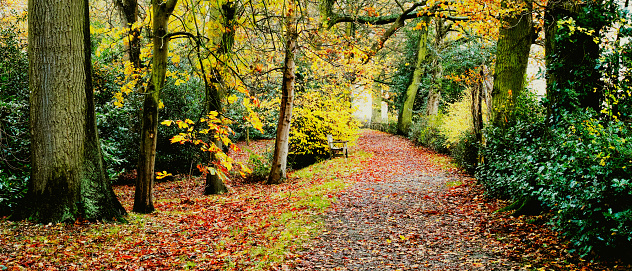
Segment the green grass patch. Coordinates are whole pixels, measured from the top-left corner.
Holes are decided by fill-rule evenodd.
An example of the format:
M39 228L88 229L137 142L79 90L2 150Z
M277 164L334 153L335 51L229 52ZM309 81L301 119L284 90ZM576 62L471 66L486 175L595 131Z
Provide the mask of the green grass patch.
M371 155L364 152L356 152L352 158L346 159L342 158L330 159L292 173L291 178L298 178L297 183L302 186L300 189L287 191L279 194L279 198L291 197L295 198L280 215L273 216L260 222L261 225L270 223L264 234L264 239L272 241L267 245L254 247L249 251L250 257L258 259L252 267L253 270L267 270L272 266L276 266L286 261L288 257L300 249L306 243L323 231L324 223L321 215L336 199L336 194L353 184L352 176L362 170L363 164Z

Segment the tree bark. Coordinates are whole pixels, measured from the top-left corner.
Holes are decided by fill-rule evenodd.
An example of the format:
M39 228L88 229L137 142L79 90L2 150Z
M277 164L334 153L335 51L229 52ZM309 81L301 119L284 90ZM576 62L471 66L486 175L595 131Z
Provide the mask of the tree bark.
M492 123L496 126L505 127L513 118L517 98L525 88L525 78L528 62L530 47L534 38L534 31L532 18L531 16L532 4L531 0L504 0L501 4L503 8L522 8L522 10L512 12L501 18L501 24L499 32L499 39L497 45L496 63L493 88L492 93Z
M443 78L443 68L440 62L438 53L434 55L432 63L432 84L429 89L428 99L426 105L426 116L433 116L438 115L441 98L441 85ZM443 41L451 28L452 24L451 22L446 23L446 19L440 18L434 18L435 26L435 35L433 45L435 52L441 52L443 45Z
M161 91L164 85L167 67L168 46L167 29L167 22L178 0L168 0L164 2L161 0L152 0L153 18L152 28L153 36L153 53L151 78L144 96L142 119L141 142L140 146L134 204L133 211L139 213L152 213L155 209L153 203L153 190L157 137L158 115L158 108Z
M428 41L428 28L430 21L430 17L424 17L423 20L426 26L421 29L415 69L412 82L409 86L405 94L405 98L399 113L397 129L398 127L398 134L407 135L412 123L412 111L417 92L424 72L423 64L424 64L428 55L427 43Z
M485 99L484 97L485 87L484 83L485 77L484 67L485 66L481 65L479 75L480 76L477 80L472 90L471 96L472 96L471 110L472 118L473 130L477 143L482 143L483 118L483 113L482 106Z
M380 85L381 84L376 82L373 84L373 88L371 93L372 95L372 106L371 123L371 127L375 126L373 125L378 125L382 123L382 91Z
M433 84L430 86L429 91L425 115L428 116L436 116L439 112L439 108L441 97L441 88L440 84L441 80L442 72L441 64L439 63L437 58L435 58L432 65L432 78Z
M115 221L124 219L125 211L114 194L106 174L97 131L92 83L92 76L88 7L88 0L31 0L28 4L28 40L30 104L31 146L32 175L28 185L28 192L24 202L26 206L24 213L17 214L16 218L29 218L41 223L56 222L73 222L78 219Z
M124 25L124 27L130 28L128 32L128 57L134 68L141 68L140 53L141 46L140 43L140 29L136 28L135 30L133 27L134 23L136 23L138 19L139 10L137 0L115 0L114 2L117 7L121 13Z
M271 170L268 180L268 184L277 184L281 183L286 179L287 159L289 148L289 133L291 121L294 96L295 74L296 70L295 63L295 54L297 45L298 33L296 25L295 5L291 5L291 9L287 18L286 29L286 42L284 66L283 72L282 93L281 104L275 144L275 148Z

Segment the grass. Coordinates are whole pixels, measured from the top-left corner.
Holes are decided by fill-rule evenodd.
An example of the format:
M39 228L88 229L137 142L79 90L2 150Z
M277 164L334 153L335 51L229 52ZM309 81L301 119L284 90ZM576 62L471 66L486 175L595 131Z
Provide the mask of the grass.
M324 161L291 173L290 177L296 180L300 189L287 191L276 195L280 198L293 198L292 203L279 215L261 221L259 226L268 225L264 238L272 241L269 246L255 246L249 252L252 258L261 258L253 268L255 270L263 270L268 269L272 266L277 266L286 261L288 255L292 255L306 243L324 230L324 223L320 215L336 200L335 194L349 186L354 182L349 178L354 174L359 173L362 169L362 162L369 158L369 154L361 152L348 159L340 158Z

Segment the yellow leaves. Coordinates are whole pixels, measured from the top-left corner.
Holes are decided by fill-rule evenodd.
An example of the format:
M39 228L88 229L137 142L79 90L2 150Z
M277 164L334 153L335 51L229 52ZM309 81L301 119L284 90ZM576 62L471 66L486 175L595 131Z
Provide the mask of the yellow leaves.
M169 176L173 176L172 175L171 173L168 173L165 171L161 172L156 172L156 179L162 179Z
M171 126L169 125L173 124L174 121L170 120L165 120L160 123L162 125Z
M178 66L181 60L179 55L178 54L174 54L171 58L172 63L177 66Z
M174 84L175 86L179 86L184 83L186 82L183 80L178 78Z
M232 104L238 100L238 97L237 96L233 94L234 95L229 96L227 100L229 104Z
M183 144L187 141L186 134L181 133L177 135L176 135L170 139L172 140L170 140L172 144L174 143L178 143Z

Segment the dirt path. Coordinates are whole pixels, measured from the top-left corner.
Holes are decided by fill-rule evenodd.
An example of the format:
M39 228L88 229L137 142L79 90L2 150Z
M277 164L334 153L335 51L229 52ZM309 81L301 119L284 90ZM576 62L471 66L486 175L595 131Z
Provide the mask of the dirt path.
M373 153L369 166L363 172L360 181L339 195L339 200L326 215L326 231L303 252L296 266L298 270L504 270L520 269L520 264L502 256L491 234L487 223L491 207L476 198L478 193L472 192L471 178L448 170L443 170L429 159L438 155L414 146L406 139L374 131L365 131L354 149Z

